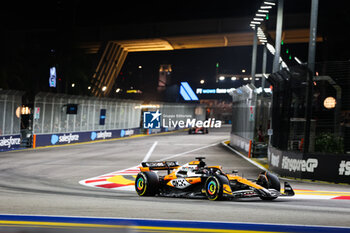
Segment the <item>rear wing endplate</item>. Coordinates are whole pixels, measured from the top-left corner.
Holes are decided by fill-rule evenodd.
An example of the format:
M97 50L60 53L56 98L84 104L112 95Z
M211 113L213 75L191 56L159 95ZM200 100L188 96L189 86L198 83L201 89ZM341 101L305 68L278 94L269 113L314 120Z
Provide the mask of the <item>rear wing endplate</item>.
M158 161L156 162L142 162L141 164L142 166L141 170L147 170L142 168L148 168L150 170L168 170L168 174L172 168L173 169L180 167L177 161Z

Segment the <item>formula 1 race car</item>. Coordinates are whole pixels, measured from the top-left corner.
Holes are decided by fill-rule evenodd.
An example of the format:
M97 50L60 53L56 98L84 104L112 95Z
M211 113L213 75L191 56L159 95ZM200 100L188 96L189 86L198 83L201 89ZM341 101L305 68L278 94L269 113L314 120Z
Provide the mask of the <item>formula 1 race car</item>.
M188 133L191 134L208 134L208 128L204 127L191 127L193 128L189 128Z
M157 196L180 197L206 197L210 200L216 200L253 197L258 197L264 200L273 200L280 196L293 196L294 192L291 186L286 181L284 184L284 193L280 193L280 182L277 176L268 172L261 172L256 180L249 180L237 175L237 170L230 174L223 173L221 166L205 166L204 157L197 157L196 160L180 166L174 161L150 162L142 162L141 172L137 176L135 182L135 190L139 196ZM160 175L158 171L167 171L168 174Z

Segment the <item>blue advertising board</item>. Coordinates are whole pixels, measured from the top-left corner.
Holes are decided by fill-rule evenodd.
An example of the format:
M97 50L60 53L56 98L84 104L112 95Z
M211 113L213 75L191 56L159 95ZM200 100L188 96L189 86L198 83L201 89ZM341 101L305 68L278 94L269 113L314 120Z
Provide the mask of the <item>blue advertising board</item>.
M140 128L134 128L130 129L107 130L94 131L78 132L63 133L53 134L36 134L36 140L35 147L55 145L59 145L75 143L92 141L108 139L116 138L125 137L140 133Z
M4 136L0 136L0 151L6 151L10 150L17 149L20 147L21 140L21 136L19 135L8 135Z
M99 125L105 125L106 113L106 109L101 109L100 112L100 116Z
M56 87L56 69L55 67L51 67L50 70L49 85L49 87Z

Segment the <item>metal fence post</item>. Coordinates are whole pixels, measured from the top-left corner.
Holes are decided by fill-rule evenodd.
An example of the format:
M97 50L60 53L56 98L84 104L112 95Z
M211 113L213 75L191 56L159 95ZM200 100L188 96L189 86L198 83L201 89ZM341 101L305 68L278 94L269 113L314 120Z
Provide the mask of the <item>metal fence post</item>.
M252 58L251 73L252 79L251 84L254 85L255 83L256 66L257 54L257 39L258 41L257 34L257 29L255 26L254 31L253 41Z
M277 72L280 68L279 62L281 46L282 27L283 23L283 10L284 0L278 0L277 18L276 29L275 49L275 54L273 62L273 73Z
M309 51L308 58L308 67L309 71L307 75L306 101L306 111L305 118L306 118L304 134L305 139L304 140L304 147L303 149L304 153L309 153L310 135L311 120L312 110L312 106L313 78L315 71L315 63L316 41L317 27L318 5L318 0L312 0L311 10L310 25Z
M265 79L266 71L267 55L267 48L265 44L263 47L263 52L262 67L262 79L261 83L262 91L264 92L266 77Z

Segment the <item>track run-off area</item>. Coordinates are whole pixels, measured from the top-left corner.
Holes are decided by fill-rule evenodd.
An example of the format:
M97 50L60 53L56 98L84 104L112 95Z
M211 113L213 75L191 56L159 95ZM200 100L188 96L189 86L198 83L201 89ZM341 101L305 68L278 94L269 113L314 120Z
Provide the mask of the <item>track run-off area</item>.
M0 154L0 232L17 232L23 229L31 233L37 227L41 229L53 228L74 230L84 228L91 232L101 228L105 231L122 232L350 232L350 186L288 180L297 194L293 197L279 198L273 201L263 201L258 198L216 202L203 199L193 199L154 197L139 197L134 190L133 180L138 172L137 168L142 161L165 160L175 160L182 164L192 161L196 156L204 156L208 165L221 165L226 173L235 169L245 178L256 178L261 170L221 145L221 141L229 139L230 128L227 126L220 129L211 130L207 135L190 135L186 132L179 132L91 143L4 152Z

